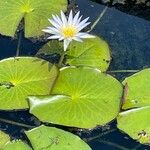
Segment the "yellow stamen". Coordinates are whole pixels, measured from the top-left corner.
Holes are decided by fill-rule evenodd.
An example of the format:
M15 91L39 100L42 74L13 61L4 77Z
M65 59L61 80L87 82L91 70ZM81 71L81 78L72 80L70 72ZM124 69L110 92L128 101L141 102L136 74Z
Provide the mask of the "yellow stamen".
M77 29L75 27L71 26L66 26L68 27L63 27L62 30L63 36L66 38L70 38L74 36L75 36L76 32L77 34Z

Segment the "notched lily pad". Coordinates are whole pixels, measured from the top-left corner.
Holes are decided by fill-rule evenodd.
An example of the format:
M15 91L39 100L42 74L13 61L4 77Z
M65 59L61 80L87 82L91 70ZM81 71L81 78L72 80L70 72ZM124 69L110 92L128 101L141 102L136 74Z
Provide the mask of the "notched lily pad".
M45 28L49 25L48 18L50 18L52 14L57 14L61 11L59 10L64 10L64 12L67 8L67 0L0 0L0 33L4 35L10 36L14 36L15 33L21 20L24 18L25 30L25 37L31 37L40 36L44 34L41 30Z
M66 53L67 56L66 63L70 65L77 66L86 66L100 69L102 71L106 71L109 66L111 58L110 55L110 50L108 45L105 41L98 37L91 39L84 39L83 42L80 42L72 41ZM42 54L49 55L54 54L56 53L61 55L63 52L63 43L59 41L55 40L53 40L49 42L42 47L37 54L38 55Z
M150 68L146 69L145 69L127 78L123 81L123 83L126 87L126 93L124 99L124 103L122 107L123 109L127 109L137 107L150 106Z
M123 81L123 83L125 86L124 103L122 107L124 109L131 109L120 113L118 117L117 118L118 128L126 133L134 139L138 140L140 143L145 144L150 144L150 98L150 68L146 69L145 69L127 78Z
M35 128L29 131L27 131L25 132L28 138L29 139L34 150L69 150L91 150L91 148L83 141L77 136L72 134L72 133L67 132L60 129L59 129L52 127L47 127L42 125L42 126Z
M83 128L92 128L98 125L103 125L109 122L115 118L118 114L120 107L120 100L122 96L122 86L116 79L109 75L100 72L99 70L90 68L81 68L69 67L67 68L62 68L53 88L50 96L45 96L39 97L33 96L29 96L30 112L40 119L41 121L53 123L67 126L71 126Z
M111 58L110 55L110 50L108 45L105 41L98 37L94 37L96 38L86 39L84 39L83 42L81 42L73 41L70 45L67 52L68 60L67 58L67 63L74 66L87 66L97 68L101 70L102 71L106 71L109 66Z
M120 113L119 116L117 118L117 126L118 128L126 133L134 139L139 141L140 143L145 144L150 144L150 106L144 106L146 107L136 108Z
M10 58L0 61L0 109L4 110L11 109L23 109L28 108L28 104L26 98L30 95L45 95L49 94L53 83L58 73L57 67L44 60L34 57L19 57L17 58Z

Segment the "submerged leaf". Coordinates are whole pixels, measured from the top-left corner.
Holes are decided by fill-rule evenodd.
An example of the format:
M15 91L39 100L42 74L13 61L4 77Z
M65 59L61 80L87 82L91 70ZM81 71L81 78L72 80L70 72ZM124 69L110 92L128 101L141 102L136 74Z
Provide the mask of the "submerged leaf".
M0 0L0 33L4 35L10 36L14 36L15 33L21 20L24 19L25 29L25 37L29 37L40 36L44 34L44 32L42 32L42 29L46 28L49 24L48 19L49 18L53 15L51 14L56 14L60 13L60 10L64 10L64 12L67 8L67 0Z
M57 68L48 62L44 60L34 57L19 57L17 58L10 58L0 61L0 109L6 110L7 109L23 109L28 108L28 104L26 100L27 96L32 95L45 95L49 94L53 83L56 77L58 72Z
M67 68L62 68L53 88L50 96L36 97L33 96L29 97L30 108L30 112L40 119L41 121L53 123L67 126L71 126L83 128L92 128L98 125L103 125L109 122L115 118L118 114L120 107L120 100L122 96L122 86L116 79L109 75L102 73L98 70L90 68L79 68L69 67Z
M63 52L63 43L59 41L55 40L51 40L51 41L47 43L38 51L37 55L43 54L47 55L56 54L60 54L60 56Z

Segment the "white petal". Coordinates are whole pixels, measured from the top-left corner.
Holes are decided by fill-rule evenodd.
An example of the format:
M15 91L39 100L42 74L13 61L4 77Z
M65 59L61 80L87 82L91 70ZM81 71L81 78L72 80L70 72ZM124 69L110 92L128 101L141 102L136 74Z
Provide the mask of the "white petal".
M57 33L53 31L48 29L44 29L41 31L51 34L55 34Z
M80 22L82 18L82 16L80 16L80 17L74 25L77 26L78 26L78 25Z
M85 19L78 24L77 28L78 28L86 23L87 23L87 22L89 18L89 17Z
M74 24L77 22L79 17L80 11L78 11L78 13L74 16L73 23ZM82 16L81 15L81 17L82 17Z
M55 21L51 19L48 19L51 24L55 27L59 29L60 29L60 25Z
M57 22L58 22L59 25L62 26L63 22L62 22L60 17L57 15L53 17L55 18L53 19Z
M64 39L64 37L62 35L59 39L59 41L65 40Z
M62 25L62 21L61 20L58 16L52 15L54 21L56 22L61 26Z
M84 28L90 24L90 22L88 22L82 25L78 26L77 30L80 31Z
M63 24L63 25L67 25L67 20L65 14L64 15L63 11L61 11L61 17Z
M83 42L83 40L78 37L73 37L73 40L80 42Z
M60 35L53 35L47 38L48 39L59 39L60 37Z
M71 41L72 40L66 39L64 39L64 51L66 51Z
M81 32L76 35L76 36L80 38L94 38L96 37L87 33Z
M71 25L73 20L73 14L71 9L68 20L68 24Z
M53 34L60 34L60 32L57 28L53 27L47 27L47 29L53 32L55 33Z

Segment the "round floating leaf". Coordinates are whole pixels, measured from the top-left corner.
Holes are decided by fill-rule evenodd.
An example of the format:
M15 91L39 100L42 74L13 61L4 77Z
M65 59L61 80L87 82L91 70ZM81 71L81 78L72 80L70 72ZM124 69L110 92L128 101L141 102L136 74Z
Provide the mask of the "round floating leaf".
M55 14L60 13L60 10L66 10L67 6L67 0L0 0L0 33L4 35L10 36L14 36L14 35L21 20L24 18L25 28L25 36L28 37L40 36L40 35L44 34L41 30L45 28L49 25L48 18L50 18L52 14Z
M72 43L71 43L67 52L68 57L67 62L68 64L76 66L88 66L100 69L102 71L106 71L109 65L110 61L110 53L108 44L103 40L98 37L95 38L87 39L82 40L84 41L82 42L73 41Z
M4 132L0 131L0 150L10 139L10 137L6 134Z
M117 125L119 129L125 132L134 139L138 140L140 143L145 144L150 144L150 106L144 106L146 107L138 108L137 108L120 113L117 119L118 125Z
M150 105L150 67L149 69L145 69L127 78L123 81L123 83L125 86L125 93L124 100L123 109L126 109L136 107L140 107Z
M38 127L26 132L26 134L29 139L34 150L69 150L91 150L91 148L83 141L77 136L72 134L72 133L67 132L60 129L59 129L52 127L41 126L39 127Z
M28 146L28 145L23 142L19 140L15 141L9 142L1 149L4 150L32 150L32 148Z
M107 123L116 117L118 113L120 106L120 100L122 96L122 85L115 79L112 76L101 73L99 70L90 68L79 68L70 67L61 69L59 76L51 93L53 95L42 97L29 97L30 108L30 112L36 116L42 121L49 122L62 125L78 127L83 128L92 128L98 125L103 125Z
M30 95L45 95L49 94L50 90L58 72L57 68L48 62L44 60L34 57L20 57L16 58L10 58L0 61L0 109L6 110L7 109L21 109L28 108L28 104L26 100L27 96Z

